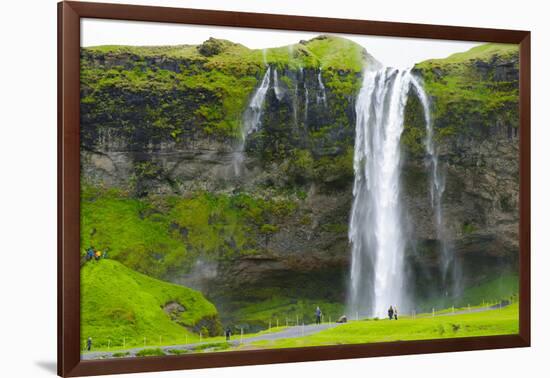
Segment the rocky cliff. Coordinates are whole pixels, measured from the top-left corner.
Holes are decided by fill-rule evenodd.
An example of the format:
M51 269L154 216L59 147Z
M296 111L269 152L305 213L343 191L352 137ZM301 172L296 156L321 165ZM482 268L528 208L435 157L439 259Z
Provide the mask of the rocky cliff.
M82 49L81 123L83 202L83 243L93 242L111 248L113 256L133 268L149 274L200 289L221 308L220 313L231 314L252 303L280 298L287 314L295 308L297 297L324 303L344 303L349 262L347 227L352 198L355 97L360 86L363 68L379 68L379 63L357 44L341 38L322 36L278 49L254 50L226 41L210 40L199 46L153 47L149 48L109 46ZM443 200L449 237L461 258L469 282L478 282L515 265L517 256L518 193L517 134L517 50L506 46L487 45L459 56L420 63L415 68L432 100L439 153L446 175L447 188ZM417 97L409 96L403 145L406 152L403 179L411 228L410 257L416 282L436 275L437 247L433 226L433 212L427 202L427 175L423 143L425 131ZM270 78L258 131L241 139L242 115L268 67ZM241 169L236 174L235 163L241 147L245 149ZM489 261L495 270L479 272L479 261ZM116 209L103 214L100 206ZM152 236L142 240L144 232Z

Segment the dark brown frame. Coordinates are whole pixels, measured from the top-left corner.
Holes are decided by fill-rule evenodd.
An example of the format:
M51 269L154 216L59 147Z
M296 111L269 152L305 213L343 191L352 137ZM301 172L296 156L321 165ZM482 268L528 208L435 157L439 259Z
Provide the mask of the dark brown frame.
M519 347L530 347L530 31L522 31L386 22L294 16L175 8L77 2L60 2L58 6L58 375L63 376L78 376L260 364L352 358ZM80 269L79 265L80 215L80 149L79 136L80 114L80 18L93 18L239 27L404 37L510 43L520 44L520 280L520 318L519 335L510 335L381 343L235 352L95 361L80 361Z

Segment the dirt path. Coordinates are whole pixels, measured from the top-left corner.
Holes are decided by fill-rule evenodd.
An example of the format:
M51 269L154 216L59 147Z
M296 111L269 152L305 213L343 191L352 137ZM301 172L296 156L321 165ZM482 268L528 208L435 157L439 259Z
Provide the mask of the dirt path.
M276 332L265 333L260 335L246 337L244 335L241 344L239 335L234 335L230 342L233 346L244 345L257 341L268 340L274 340L301 337L311 335L324 330L338 326L340 324L334 323L325 323L317 325L316 324L308 325L287 327L280 331ZM128 353L128 357L135 357L138 352L144 349L159 348L165 352L165 353L170 350L186 350L190 351L198 346L212 344L214 343L206 340L205 342L189 344L157 347L142 347L134 348L122 351L106 352L97 352L85 353L81 355L81 360L92 360L97 359L112 358L114 353ZM224 342L217 342L221 344Z

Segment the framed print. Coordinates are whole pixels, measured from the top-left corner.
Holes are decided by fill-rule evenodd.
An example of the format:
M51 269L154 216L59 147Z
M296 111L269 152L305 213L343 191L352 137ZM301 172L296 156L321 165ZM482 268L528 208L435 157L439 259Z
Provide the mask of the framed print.
M59 205L59 305L58 374L73 376L395 355L530 346L530 33L519 31L108 4L61 2L58 7Z

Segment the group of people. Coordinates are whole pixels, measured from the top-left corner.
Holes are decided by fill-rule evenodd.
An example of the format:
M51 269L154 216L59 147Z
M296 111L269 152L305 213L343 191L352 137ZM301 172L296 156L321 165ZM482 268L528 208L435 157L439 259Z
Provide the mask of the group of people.
M97 261L103 258L104 259L108 258L108 248L106 248L103 252L94 248L95 247L91 246L86 250L86 261L90 261L94 259Z
M388 314L389 320L396 319L394 320L398 320L397 306L391 306L391 304L388 310Z

